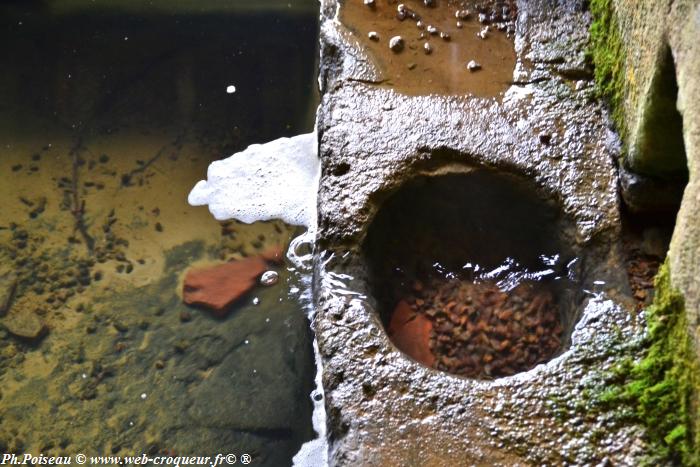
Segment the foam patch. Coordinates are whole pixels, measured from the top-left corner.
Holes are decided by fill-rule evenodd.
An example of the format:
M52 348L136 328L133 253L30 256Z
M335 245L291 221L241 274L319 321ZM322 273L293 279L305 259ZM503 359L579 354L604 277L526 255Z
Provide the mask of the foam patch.
M210 211L217 220L237 219L248 224L260 220L280 219L289 224L304 226L314 230L317 218L316 203L320 172L316 132L288 138L282 138L263 144L253 144L246 149L225 159L211 163L207 172L207 180L200 180L189 194L188 201L193 206L208 205Z

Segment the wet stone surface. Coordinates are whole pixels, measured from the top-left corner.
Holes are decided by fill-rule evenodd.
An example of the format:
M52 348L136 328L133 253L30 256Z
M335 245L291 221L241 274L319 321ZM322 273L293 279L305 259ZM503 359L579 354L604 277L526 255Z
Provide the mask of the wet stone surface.
M315 300L319 312L315 325L324 367L324 384L331 441L331 461L339 465L527 465L531 464L570 465L636 465L648 453L643 430L615 411L603 409L594 398L609 384L609 369L623 356L637 359L644 326L629 289L621 247L615 159L620 150L603 108L594 98L584 54L590 17L582 0L518 2L515 42L516 61L510 85L500 100L484 97L465 89L461 95L412 95L376 85L384 79L382 66L369 57L361 41L354 40L335 19L338 2L327 0L322 3L320 82L323 94L318 121L322 165ZM531 181L543 198L552 200L574 228L565 238L576 254L581 253L580 283L581 293L576 306L578 321L563 324L572 337L565 351L548 362L512 376L483 381L437 371L407 357L392 344L382 323L385 306L375 293L367 262L359 247L382 204L396 189L415 177L467 172L476 166L514 174ZM406 232L397 226L389 235L399 238ZM445 196L432 202L448 204L456 201ZM389 50L382 35L376 46ZM477 246L488 252L488 242Z

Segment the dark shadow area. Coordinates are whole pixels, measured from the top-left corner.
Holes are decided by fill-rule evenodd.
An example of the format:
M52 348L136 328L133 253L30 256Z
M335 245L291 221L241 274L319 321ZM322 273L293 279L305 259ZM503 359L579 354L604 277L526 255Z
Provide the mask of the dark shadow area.
M636 150L641 161L639 167L633 165L632 169L646 175L661 177L687 178L688 171L683 136L683 124L682 117L677 108L678 90L675 67L671 50L667 46L653 79L649 98L644 110L642 128L637 144Z
M683 134L683 120L677 108L678 90L672 53L667 45L653 81L651 94L643 116L644 126L636 150L649 165L639 167L641 174L633 173L622 167L620 173L624 203L622 212L623 242L626 258L626 268L632 294L640 311L651 304L654 294L654 278L666 257L688 177L688 171Z
M170 14L128 14L95 8L70 14L55 15L32 4L0 6L1 23L0 40L4 45L0 83L0 101L4 110L17 109L13 120L2 124L19 127L38 114L49 124L59 124L69 130L86 134L112 133L139 126L152 131L178 123L214 146L219 157L242 149L249 144L305 132L313 127L315 91L316 45L318 28L316 15L275 13L245 14L217 13L186 15L174 11ZM235 86L235 92L227 93L227 86Z
M688 170L683 135L683 120L677 108L678 89L673 58L670 48L666 46L652 81L650 92L641 117L642 121L635 144L631 149L632 155L620 169L620 181L626 208L632 216L639 215L651 215L669 218L674 218L679 208L685 187L688 181Z
M555 203L542 200L533 188L516 177L479 170L467 174L421 177L407 183L385 201L371 225L364 246L373 294L379 304L382 319L394 343L408 355L428 366L466 376L486 379L518 373L550 359L567 346L569 336L577 317L576 258L567 241L569 226Z

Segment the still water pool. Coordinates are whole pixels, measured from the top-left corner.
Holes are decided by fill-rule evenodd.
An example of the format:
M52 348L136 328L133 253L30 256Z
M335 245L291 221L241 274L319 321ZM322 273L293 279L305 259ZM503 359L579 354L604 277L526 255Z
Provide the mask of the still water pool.
M318 8L316 2L262 2L254 9L246 2L157 2L143 7L140 2L121 2L119 7L105 7L82 1L6 2L0 7L0 38L4 50L0 80L0 178L0 316L0 452L53 455L98 454L133 455L179 455L252 454L253 465L287 466L303 442L313 439L311 394L315 373L311 334L301 298L304 286L291 263L275 267L281 279L273 287L255 287L223 319L182 303L182 280L187 269L255 255L271 246L287 244L299 229L277 222L247 224L215 221L205 208L191 208L186 201L189 190L205 174L207 165L255 143L311 131L316 104L315 77Z

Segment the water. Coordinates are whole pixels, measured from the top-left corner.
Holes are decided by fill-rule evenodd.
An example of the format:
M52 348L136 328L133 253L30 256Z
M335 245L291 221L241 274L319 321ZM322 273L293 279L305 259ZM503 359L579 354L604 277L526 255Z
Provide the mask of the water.
M560 215L555 203L540 198L532 187L516 177L478 169L470 174L415 178L383 203L369 230L364 246L374 293L387 331L398 348L416 360L429 366L466 376L489 379L525 371L560 354L568 344L568 338L580 313L581 286L578 281L578 259L567 245L566 236L571 227Z
M320 174L320 163L317 152L317 136L316 131L291 138L280 138L264 144L254 144L224 160L212 162L207 171L207 179L198 182L187 197L192 205L207 205L216 219L236 219L248 223L261 220L280 219L295 225L304 226L307 231L291 240L286 256L294 264L299 283L292 290L300 293L300 299L306 308L309 321L315 319L315 312L312 301L312 262L316 231L318 185ZM294 466L305 467L327 465L327 452L325 412L321 379L322 365L317 345L314 340L314 350L316 365L316 388L313 394L314 407L313 426L318 438L304 444L293 460ZM270 274L277 274L268 270L261 278L261 282Z
M317 21L316 2L293 2L293 7L265 1L262 14L239 2L183 2L145 7L130 1L108 9L75 1L3 5L0 9L0 33L5 49L0 87L0 197L0 277L18 278L10 310L0 318L0 451L49 455L102 454L252 454L254 465L290 465L301 444L314 438L311 393L314 387L314 353L298 267L291 263L275 268L281 278L274 287L255 287L225 319L216 319L205 310L188 308L181 302L182 278L188 268L254 255L271 245L286 245L300 232L276 220L251 225L215 221L206 209L187 206L186 195L211 162L258 142L310 131L313 127ZM6 327L18 314L45 328L44 336L20 339ZM0 279L0 295L10 287Z
M453 0L436 2L436 7L426 7L423 1L394 2L386 0L376 0L374 7L369 7L361 1L344 2L339 10L338 19L349 30L353 41L358 41L377 65L383 77L374 84L392 88L407 95L446 94L469 94L481 97L501 96L510 86L515 65L515 54L513 40L515 4L509 1L494 2L488 11L482 8L484 18L479 22L478 2ZM390 38L400 36L404 42L403 50L396 53L389 48ZM397 10L399 2L403 4L408 13L402 21ZM473 60L481 66L479 70L469 71L467 64ZM469 15L459 20L455 16L458 11L470 11ZM430 27L436 28L434 35L430 33ZM441 37L439 33L446 33L447 37ZM374 38L370 38L370 33L375 33ZM426 43L429 50L426 54ZM504 7L507 14L503 15Z

